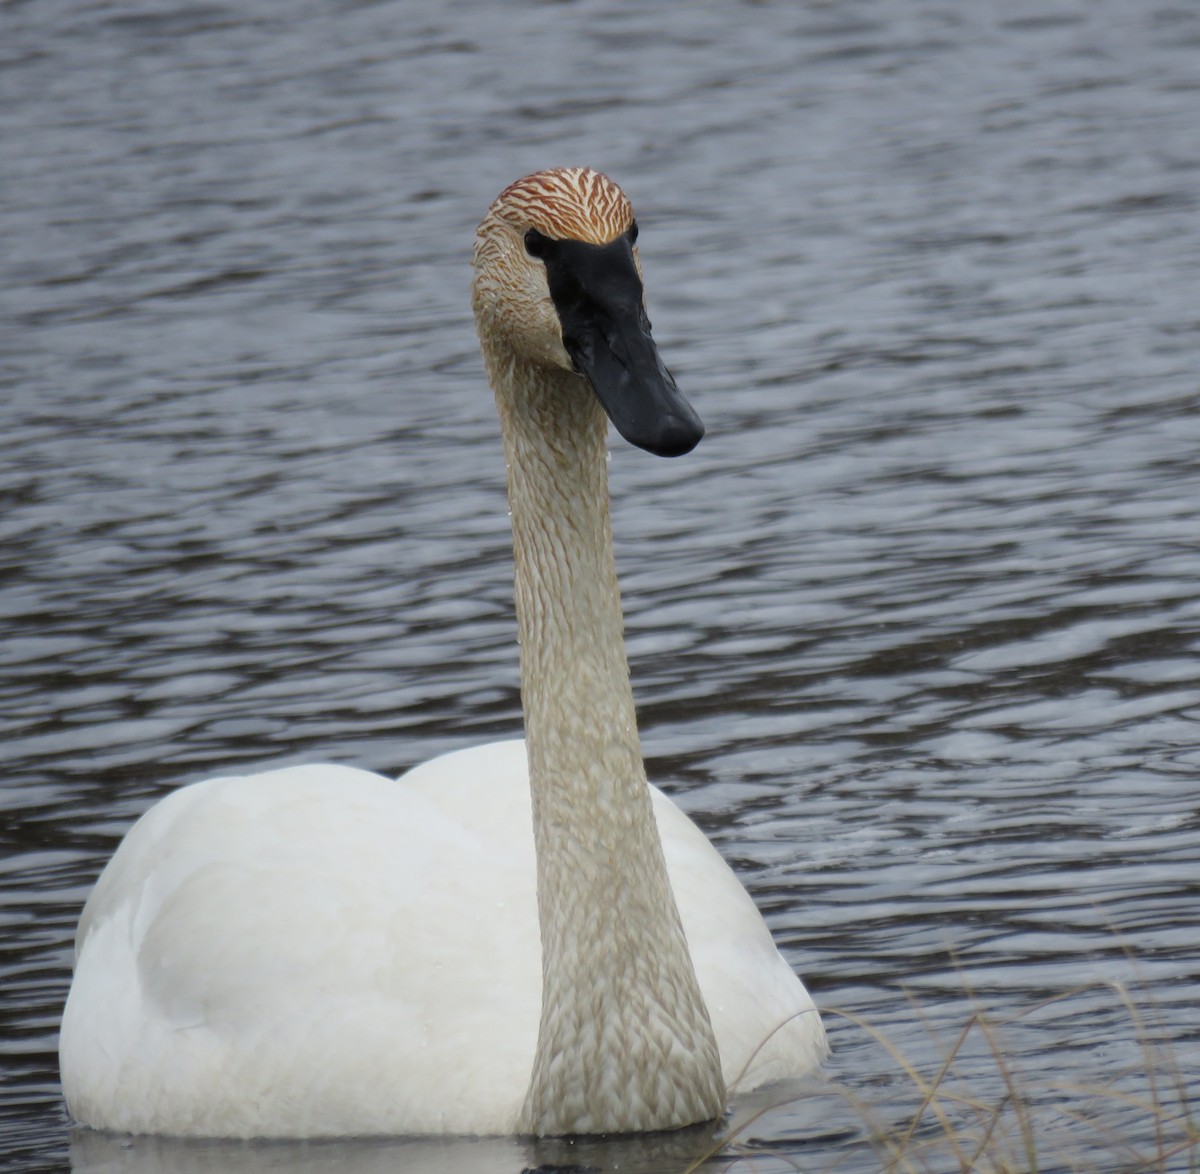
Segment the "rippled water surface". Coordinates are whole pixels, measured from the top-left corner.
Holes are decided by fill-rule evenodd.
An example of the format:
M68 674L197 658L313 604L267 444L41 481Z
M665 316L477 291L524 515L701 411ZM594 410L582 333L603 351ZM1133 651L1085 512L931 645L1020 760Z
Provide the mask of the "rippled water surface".
M1200 391L1199 378L1200 9L1191 3L1079 0L1047 5L908 0L653 6L634 3L127 3L54 0L0 6L0 509L4 767L0 908L0 1151L12 1169L511 1170L542 1164L680 1170L691 1142L544 1152L510 1142L256 1147L135 1145L68 1131L57 1082L56 1035L80 904L122 832L152 800L214 771L328 758L394 774L430 755L520 726L502 455L466 303L473 224L504 183L538 166L587 161L614 174L638 207L652 316L663 353L710 428L700 450L674 463L615 445L610 469L632 665L649 765L733 862L820 1004L869 1020L924 1077L934 1077L975 1008L988 1015L1005 1067L1031 1104L1046 1168L1128 1169L1156 1145L1153 1116L1114 1091L1164 1106L1200 1096ZM743 1132L751 1170L878 1170L855 1100L888 1124L907 1121L921 1098L896 1060L859 1025L830 1013L829 1082ZM986 1036L974 1031L959 1052L954 1087L991 1106L1009 1093Z

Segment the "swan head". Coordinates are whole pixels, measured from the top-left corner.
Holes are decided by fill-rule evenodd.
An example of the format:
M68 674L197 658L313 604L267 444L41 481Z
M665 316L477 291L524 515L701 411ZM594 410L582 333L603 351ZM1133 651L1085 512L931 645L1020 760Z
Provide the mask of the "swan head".
M486 352L490 344L502 346L510 356L538 368L572 372L586 380L618 432L631 443L658 455L673 456L691 451L705 433L699 417L683 397L657 352L644 304L642 269L637 247L637 227L628 198L612 180L596 170L575 167L541 171L516 180L493 201L477 232L474 251L473 304L477 327Z

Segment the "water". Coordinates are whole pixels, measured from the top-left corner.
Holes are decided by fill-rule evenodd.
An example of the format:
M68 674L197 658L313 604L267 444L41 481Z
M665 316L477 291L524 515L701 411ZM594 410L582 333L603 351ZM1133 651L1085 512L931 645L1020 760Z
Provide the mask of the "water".
M501 451L468 314L467 269L473 224L504 183L539 166L587 161L612 173L635 200L659 346L710 428L701 449L676 463L613 447L614 515L634 674L648 763L731 859L820 1004L864 1018L930 1079L978 1007L1036 1120L1044 1168L1126 1169L1155 1146L1153 1116L1108 1095L1115 1090L1165 1105L1200 1092L1200 753L1197 312L1200 10L1186 3L1074 0L1051 6L888 0L657 8L619 0L558 4L268 3L127 5L61 0L0 8L0 298L3 790L0 1152L11 1169L511 1169L553 1163L677 1170L706 1138L548 1154L513 1142L269 1147L135 1145L68 1131L57 1086L56 1033L80 902L124 829L158 795L213 771L329 758L393 774L434 753L517 729L519 708ZM746 1128L743 1170L878 1170L852 1097L893 1126L920 1101L898 1063L862 1028L831 1013L831 1082ZM956 1089L995 1105L1008 1087L978 1030L958 1054ZM928 1168L959 1169L943 1148Z

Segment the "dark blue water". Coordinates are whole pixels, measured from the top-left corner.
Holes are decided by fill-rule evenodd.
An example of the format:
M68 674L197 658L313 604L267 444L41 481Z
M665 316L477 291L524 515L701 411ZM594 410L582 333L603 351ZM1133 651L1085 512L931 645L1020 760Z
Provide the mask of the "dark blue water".
M674 463L615 446L610 468L632 664L648 763L733 862L821 1005L867 1021L871 1030L831 1012L829 1082L745 1127L742 1170L878 1170L863 1114L902 1138L923 1096L877 1030L922 1080L955 1056L948 1084L983 1107L944 1103L956 1131L981 1137L996 1105L1018 1169L1030 1166L1020 1124L1031 1121L1042 1169L1133 1170L1140 1155L1169 1152L1156 1169L1190 1169L1178 1104L1200 1093L1200 394L1196 274L1200 261L1200 8L1135 0L1069 0L1049 6L895 0L656 7L612 0L553 3L115 4L52 0L0 6L0 699L5 781L0 791L0 1155L18 1170L513 1170L545 1164L676 1171L706 1140L534 1151L517 1143L194 1147L69 1135L57 1083L56 1034L80 903L124 829L158 795L213 772L327 758L394 774L428 756L520 726L502 454L467 307L473 225L504 183L539 166L586 162L611 172L637 207L652 315L663 354L710 429L700 450ZM913 1169L963 1169L926 1109ZM954 1049L974 1013L988 1022Z

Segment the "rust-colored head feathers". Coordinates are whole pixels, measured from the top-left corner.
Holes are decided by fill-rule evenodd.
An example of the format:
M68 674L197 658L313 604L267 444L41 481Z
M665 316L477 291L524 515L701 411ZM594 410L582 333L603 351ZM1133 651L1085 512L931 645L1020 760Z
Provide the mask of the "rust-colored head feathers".
M632 208L625 194L607 175L587 167L549 169L526 176L509 185L492 204L488 213L522 230L531 227L554 239L572 239L599 245L606 244L628 230L633 221Z

